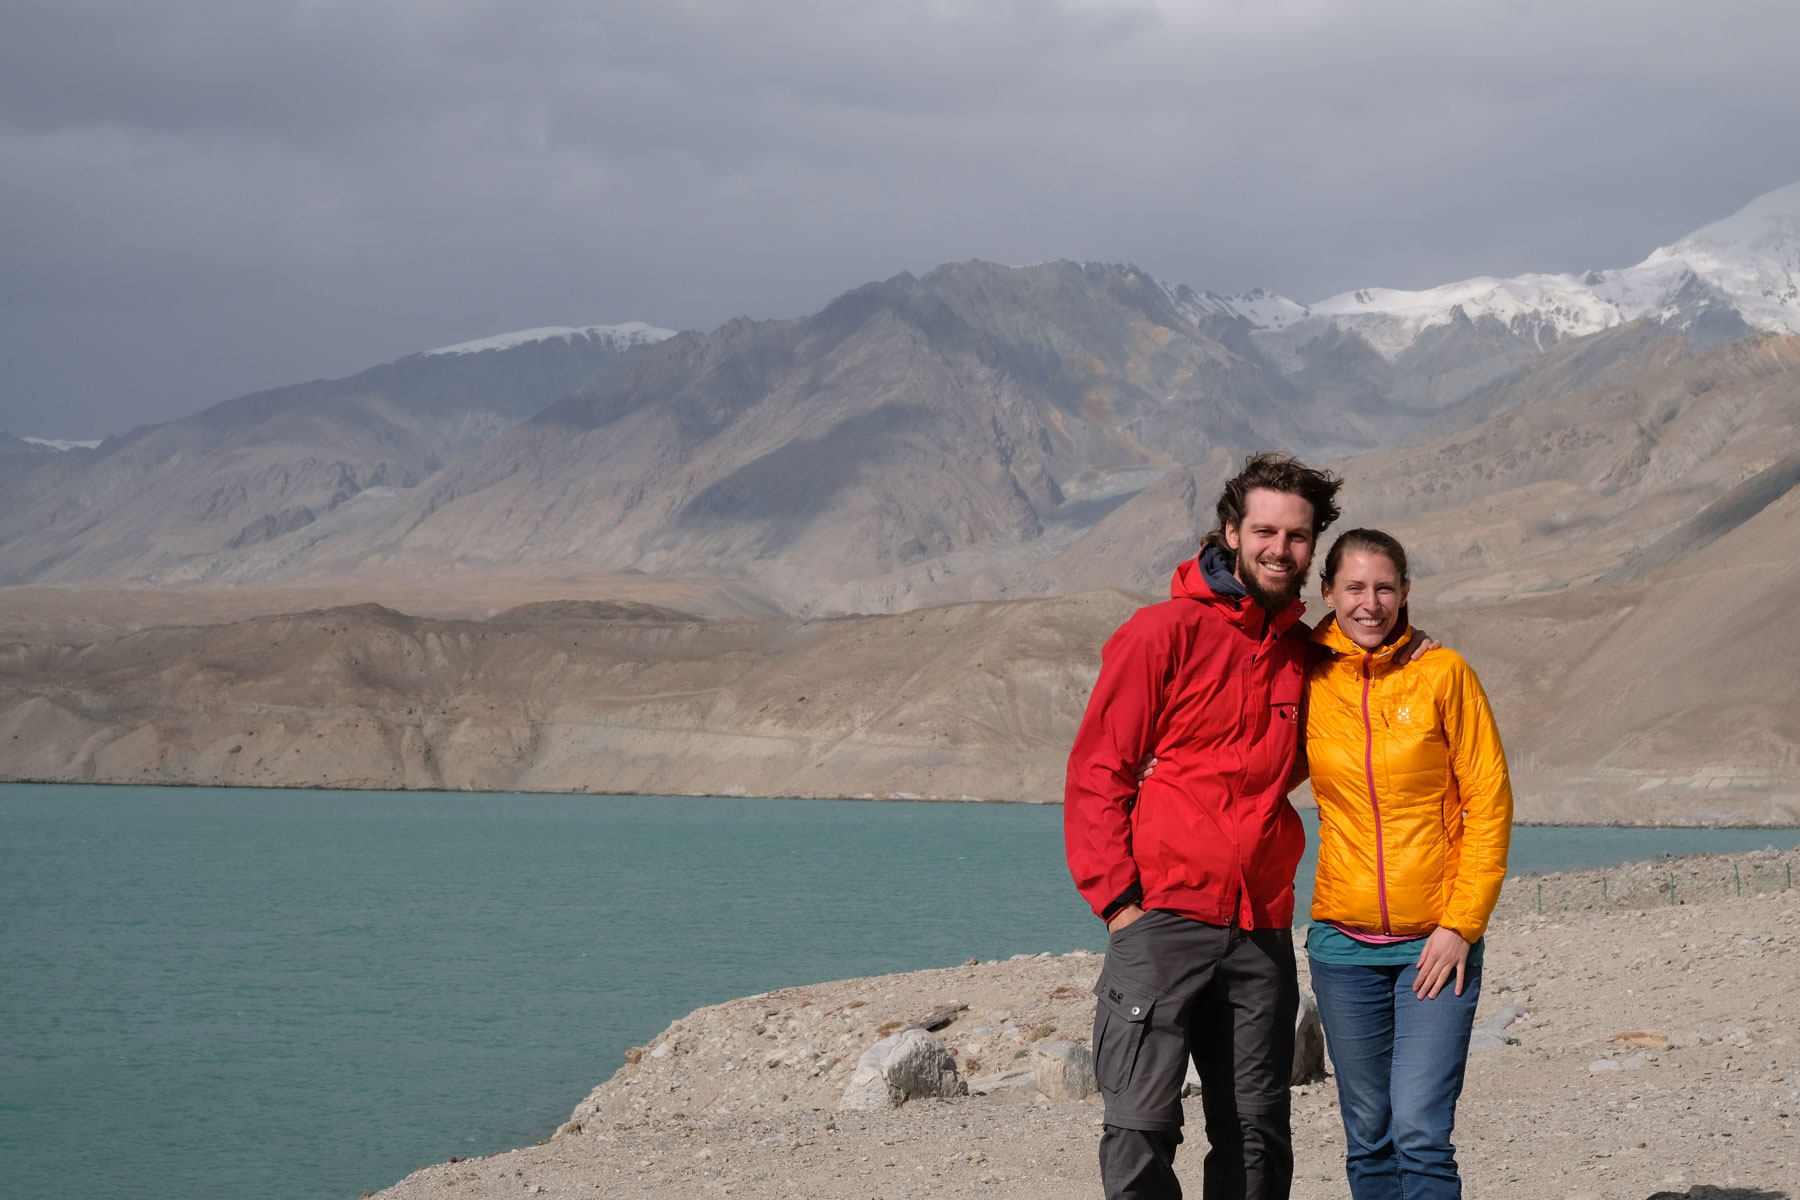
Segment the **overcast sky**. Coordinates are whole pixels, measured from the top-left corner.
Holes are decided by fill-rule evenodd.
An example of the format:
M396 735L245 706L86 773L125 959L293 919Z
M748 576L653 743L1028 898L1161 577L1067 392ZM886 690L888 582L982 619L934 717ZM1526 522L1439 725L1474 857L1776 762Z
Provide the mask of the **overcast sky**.
M1134 262L1160 278L1227 293L1262 285L1307 302L1357 286L1423 287L1473 275L1623 266L1772 188L1800 180L1800 6L1787 1L1069 0L652 0L295 0L4 0L0 34L0 428L24 435L91 438L186 414L248 390L351 372L437 345L530 326L645 321L678 329L813 311L856 284L971 256L1015 264L1060 258Z

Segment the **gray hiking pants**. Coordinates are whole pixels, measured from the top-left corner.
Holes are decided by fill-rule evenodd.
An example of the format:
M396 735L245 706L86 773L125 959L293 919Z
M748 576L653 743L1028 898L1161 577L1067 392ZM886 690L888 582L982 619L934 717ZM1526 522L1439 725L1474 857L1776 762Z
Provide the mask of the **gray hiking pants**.
M1108 1200L1176 1200L1182 1193L1172 1165L1184 1122L1181 1094L1190 1055L1201 1079L1203 1112L1210 1148L1203 1165L1203 1200L1287 1200L1293 1172L1289 1093L1298 984L1290 929L1251 931L1208 924L1156 909L1112 936L1096 991L1097 1005L1093 1043L1096 1074L1106 1106L1100 1151L1102 1180Z

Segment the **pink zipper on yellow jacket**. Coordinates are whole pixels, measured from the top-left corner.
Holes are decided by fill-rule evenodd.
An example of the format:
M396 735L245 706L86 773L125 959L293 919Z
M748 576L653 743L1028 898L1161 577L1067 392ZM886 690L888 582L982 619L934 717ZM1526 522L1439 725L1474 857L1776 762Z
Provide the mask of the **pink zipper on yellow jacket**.
M1397 669L1392 653L1411 636L1411 629L1391 644L1366 653L1329 620L1312 637L1327 652L1308 671L1305 708L1307 758L1320 816L1320 844L1312 917L1375 933L1405 936L1448 926L1473 943L1486 928L1504 879L1512 818L1512 795L1503 748L1483 689L1468 663L1452 651L1436 649Z

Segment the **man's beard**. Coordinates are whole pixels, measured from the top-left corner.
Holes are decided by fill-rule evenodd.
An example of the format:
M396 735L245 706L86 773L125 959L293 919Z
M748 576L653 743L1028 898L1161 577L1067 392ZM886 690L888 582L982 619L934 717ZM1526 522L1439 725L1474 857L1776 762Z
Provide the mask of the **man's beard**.
M1236 554L1235 573L1251 598L1270 614L1281 612L1297 600L1305 583L1306 572L1296 570L1288 576L1287 586L1279 591L1273 592L1263 587L1251 561L1246 558L1241 548Z

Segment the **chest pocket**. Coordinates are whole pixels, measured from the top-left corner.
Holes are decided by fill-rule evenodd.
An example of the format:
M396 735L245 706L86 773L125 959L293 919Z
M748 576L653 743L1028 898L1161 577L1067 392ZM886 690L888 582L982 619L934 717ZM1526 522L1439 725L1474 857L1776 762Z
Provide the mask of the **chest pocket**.
M1438 737L1435 709L1427 698L1402 694L1385 700L1379 710L1382 721L1391 735L1406 742L1426 741Z
M1402 693L1382 702L1379 710L1383 738L1387 745L1387 766L1390 771L1414 776L1421 781L1419 788L1421 794L1436 794L1448 779L1449 761L1447 740L1439 726L1436 710L1429 696Z

